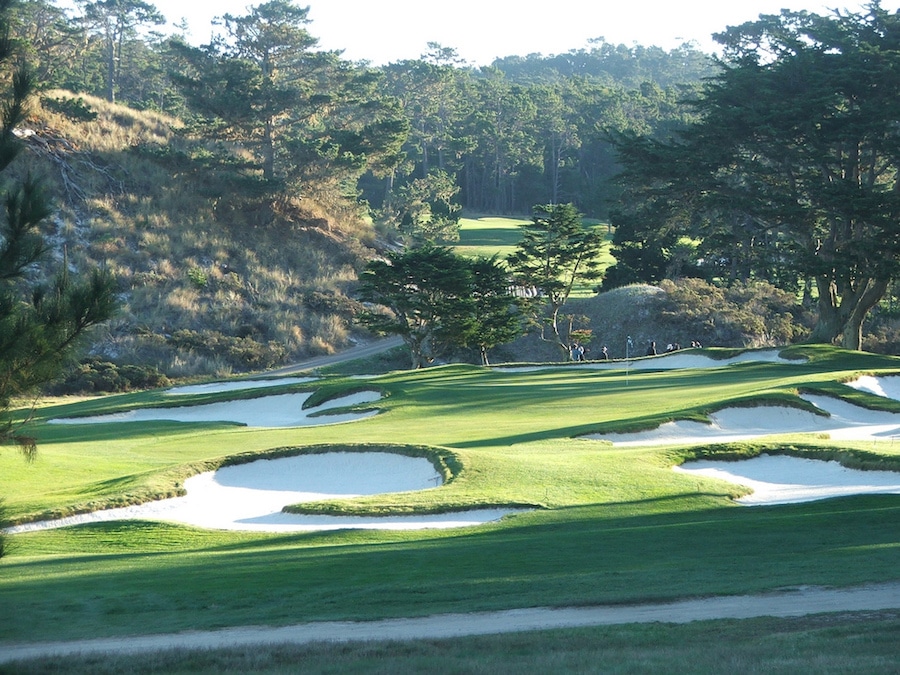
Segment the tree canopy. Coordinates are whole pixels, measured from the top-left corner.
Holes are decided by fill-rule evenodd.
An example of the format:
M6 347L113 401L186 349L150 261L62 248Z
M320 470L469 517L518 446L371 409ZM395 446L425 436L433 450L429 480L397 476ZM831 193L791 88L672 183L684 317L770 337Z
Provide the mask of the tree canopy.
M796 288L806 278L814 283L819 320L810 339L860 349L863 319L883 295L899 264L900 160L896 122L900 115L900 18L872 2L864 12L827 16L785 11L730 29L718 36L725 49L725 66L693 104L701 119L667 142L634 135L619 137L619 153L636 207L624 221L633 231L633 241L663 238L667 230L698 239L697 256L716 268L713 273L729 273L736 277L769 279ZM643 230L633 224L643 216Z
M564 357L569 354L568 336L561 328L560 313L576 284L596 282L602 275L598 258L604 243L604 236L598 229L584 225L582 214L571 203L537 205L531 224L523 226L523 235L516 251L506 259L515 283L522 288L534 288L538 293L533 303L538 313L542 339L551 341L558 345ZM544 328L549 328L551 332L548 337Z
M351 175L357 178L367 170L382 174L399 161L399 148L407 128L394 101L379 92L376 72L351 67L334 52L315 50L317 41L307 30L309 8L300 8L285 0L271 0L251 8L246 16L224 15L225 35L198 49L177 39L170 43L179 59L171 77L198 118L197 130L214 140L236 142L252 152L263 179L296 188L313 178L322 181Z
M386 260L375 260L369 263L361 276L360 299L384 307L387 311L373 309L360 316L360 321L374 331L401 336L410 350L412 368L421 368L433 362L435 358L451 349L472 346L478 347L483 363L488 363L488 350L514 338L519 333L519 319L516 300L511 296L507 272L497 257L468 259L458 255L448 248L427 244L390 254Z

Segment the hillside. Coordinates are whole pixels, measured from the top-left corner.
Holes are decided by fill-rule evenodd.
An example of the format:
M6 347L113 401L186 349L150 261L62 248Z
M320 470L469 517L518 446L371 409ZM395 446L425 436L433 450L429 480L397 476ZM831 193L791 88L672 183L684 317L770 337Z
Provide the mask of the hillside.
M54 254L46 273L64 261L74 274L97 266L109 268L120 282L121 311L93 340L89 352L98 359L155 368L169 377L218 376L265 369L339 351L370 337L352 323L359 305L350 295L360 269L375 253L376 233L360 212L310 186L302 201L266 196L259 179L248 173L232 147L225 152L231 163L223 163L221 150L192 140L175 118L57 91L46 93L22 135L28 149L14 167L20 175L29 170L44 177L59 209L44 230ZM607 344L611 358L623 358L629 336L634 354L643 354L652 339L662 351L669 341L687 345L694 339L707 346L756 347L787 344L803 337L810 320L790 296L773 297L774 289L725 298L721 289L695 288L688 280L675 285L626 287L593 297L572 299L563 311L576 317L575 326L592 330L589 359ZM558 349L532 335L493 351L492 362L558 360ZM894 339L881 328L881 336L866 336L871 350L892 352Z
M355 212L310 198L292 201L267 197L255 177L244 172L238 155L230 151L231 166L224 166L214 149L192 141L174 119L56 90L43 96L22 136L28 148L17 161L16 173L32 172L44 177L59 210L44 232L52 244L56 266L64 259L73 273L99 266L109 268L120 281L122 307L116 319L95 339L91 353L120 362L152 365L171 376L226 373L254 370L345 348L356 339L350 320L355 306L346 293L371 251L363 242L373 240L372 230Z
M687 348L694 340L706 347L755 348L781 346L802 340L812 322L811 314L798 305L795 298L765 283L719 288L696 279L683 279L676 282L664 281L659 286L636 284L610 290L591 297L573 298L564 306L562 314L574 317L573 327L589 331L587 359L597 358L603 345L607 346L610 359L626 358L626 345L631 338L627 356L644 356L651 341L655 341L661 354L670 342ZM556 361L564 357L551 342L543 342L535 335L531 334L496 350L492 361Z

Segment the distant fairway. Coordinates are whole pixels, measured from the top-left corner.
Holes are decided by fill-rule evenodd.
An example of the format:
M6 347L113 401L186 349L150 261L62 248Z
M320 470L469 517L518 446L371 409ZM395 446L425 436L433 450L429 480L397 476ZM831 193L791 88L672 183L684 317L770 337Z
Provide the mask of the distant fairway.
M473 256L478 255L491 256L495 254L503 258L513 253L521 237L521 226L529 224L530 218L512 218L487 216L460 219L460 239L458 244L453 248L462 255Z
M38 459L28 464L11 448L0 454L0 488L11 519L29 520L139 502L176 493L187 477L233 461L303 452L391 450L429 459L446 481L437 488L304 503L303 513L393 516L488 508L532 509L489 525L437 531L340 530L332 532L268 533L212 530L152 521L117 521L15 535L0 568L0 607L16 608L17 620L0 622L0 650L5 643L329 620L360 620L532 607L657 602L704 596L748 594L805 585L842 587L900 579L900 495L868 495L773 507L742 507L732 500L748 489L721 480L676 473L671 467L689 459L750 457L765 452L841 461L857 468L900 469L900 444L892 439L836 442L824 434L798 434L730 444L617 447L584 434L647 430L673 420L701 421L723 407L763 405L808 406L797 393L837 396L854 405L900 413L900 402L842 384L861 375L900 375L900 359L821 347L795 347L783 353L796 359L786 363L752 361L685 369L626 368L623 361L606 370L561 366L515 373L462 365L382 374L362 380L337 376L261 389L181 394L179 404L192 405L309 391L308 409L354 391L379 391L383 398L349 407L380 414L343 424L308 427L262 428L224 422L126 422L86 425L47 424L50 419L171 405L174 397L158 390L37 408L26 429L40 439ZM734 351L705 349L704 354L725 357Z
M521 228L532 221L527 217L507 217L485 216L460 219L460 241L453 247L457 253L467 256L489 256L497 255L502 259L514 252L521 238ZM613 235L607 232L607 246L601 257L602 268L612 265L615 261L609 253L609 244ZM572 297L587 297L594 294L592 288L587 286L577 286L573 291ZM594 219L585 219L585 223L607 229L607 225Z

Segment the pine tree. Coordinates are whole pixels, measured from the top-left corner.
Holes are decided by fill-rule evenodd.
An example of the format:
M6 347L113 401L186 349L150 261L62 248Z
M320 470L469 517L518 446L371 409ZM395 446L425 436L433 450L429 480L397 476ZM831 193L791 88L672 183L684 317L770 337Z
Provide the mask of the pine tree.
M19 182L7 187L4 200L5 211L0 219L0 419L5 419L0 428L0 442L16 441L27 455L35 453L35 440L18 432L7 415L11 404L57 376L82 336L93 326L110 318L115 308L114 283L109 274L98 270L82 281L69 273L65 262L53 283L39 287L27 281L27 272L49 251L38 227L52 212L50 199L40 180L30 175ZM0 64L12 70L9 90L3 94L0 116L0 172L6 171L22 149L22 144L17 135L26 116L27 104L36 84L25 66L12 67L14 55L10 39L8 18L14 0L0 0Z

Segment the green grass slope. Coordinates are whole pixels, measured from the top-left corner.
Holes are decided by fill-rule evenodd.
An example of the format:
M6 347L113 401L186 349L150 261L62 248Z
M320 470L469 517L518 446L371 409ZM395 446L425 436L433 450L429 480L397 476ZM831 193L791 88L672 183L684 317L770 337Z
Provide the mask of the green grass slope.
M38 409L26 428L41 439L38 460L29 464L11 450L0 454L0 489L12 519L26 520L175 493L186 476L221 463L279 452L398 447L399 451L430 456L451 478L438 489L305 505L310 511L378 514L431 512L486 506L523 505L534 509L479 528L438 531L386 532L349 530L325 533L266 534L212 531L156 522L103 523L12 536L10 554L0 561L0 608L15 608L15 620L0 621L0 642L42 640L333 619L367 619L534 606L645 602L693 596L752 593L799 585L843 586L900 579L900 496L854 497L778 507L740 507L730 499L742 490L720 481L689 477L671 471L672 465L694 456L750 456L765 451L837 459L862 466L900 469L900 448L891 441L840 444L821 436L797 435L762 443L699 447L620 448L578 437L588 432L643 428L676 418L696 419L723 406L777 401L791 404L800 390L827 391L875 408L896 409L898 404L853 390L841 383L862 373L900 374L900 359L824 348L792 348L790 355L809 358L791 363L754 363L683 371L588 371L563 367L519 374L459 365L409 372L395 372L364 381L335 377L295 388L314 388L319 399L365 387L383 392L379 416L348 424L292 429L259 429L223 424L140 423L76 426L46 425L47 419L162 403L157 391ZM222 394L187 398L184 403L201 403Z

